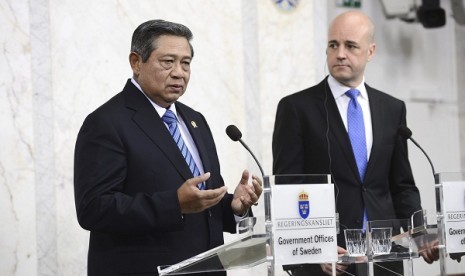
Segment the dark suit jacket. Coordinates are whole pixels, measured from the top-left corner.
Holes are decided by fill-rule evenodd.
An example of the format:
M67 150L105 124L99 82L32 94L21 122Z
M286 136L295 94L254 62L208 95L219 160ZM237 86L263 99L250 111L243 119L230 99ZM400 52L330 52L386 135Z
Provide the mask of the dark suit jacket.
M406 108L402 101L366 85L372 118L373 143L364 181L360 179L349 137L326 79L315 86L285 97L279 102L273 136L273 174L331 174L336 188L336 208L339 215L341 233L338 237L338 245L345 247L343 229L362 227L363 210L365 205L367 212L368 220L380 220L409 218L413 212L421 209L419 190L415 185L409 161L406 141L396 134L399 125L406 125Z
M169 132L156 111L146 97L129 80L122 91L89 115L85 120L77 138L75 153L75 197L78 220L82 227L90 231L88 266L88 275L145 274L156 275L157 266L173 264L215 247L223 244L223 231L235 232L235 221L231 206L232 195L227 194L219 204L204 212L182 216L176 191L185 181L193 176ZM196 144L206 172L211 172L211 178L206 182L207 189L214 189L224 185L220 172L220 167L216 149L210 129L205 119L201 114L178 102L176 106L179 115L182 116Z

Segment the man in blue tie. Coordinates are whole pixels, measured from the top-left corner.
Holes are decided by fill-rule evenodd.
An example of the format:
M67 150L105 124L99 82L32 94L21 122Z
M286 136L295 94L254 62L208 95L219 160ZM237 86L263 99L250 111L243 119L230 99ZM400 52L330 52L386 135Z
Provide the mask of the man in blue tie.
M364 74L367 63L374 57L376 46L374 39L374 25L366 15L358 11L348 11L337 16L330 24L326 51L328 67L330 74L319 84L283 98L278 105L273 136L273 174L331 174L335 185L336 207L340 221L340 233L338 237L339 253L345 253L344 229L365 228L367 220L408 219L416 211L422 209L419 192L414 181L407 153L407 143L396 133L400 125L406 125L406 110L405 103L366 84ZM327 265L304 265L289 267L294 275L331 275L331 267ZM363 275L367 267L358 270L354 265L337 264L338 275L342 275L344 270L356 275ZM402 263L382 263L381 265L402 274ZM390 271L375 266L375 275L392 275ZM428 262L432 262L437 256L424 256ZM394 229L395 235L400 229Z
M192 32L185 25L159 20L151 20L142 24L134 31L129 59L134 76L127 81L123 90L88 116L83 123L76 142L74 180L77 217L81 226L90 231L88 262L88 276L121 275L157 275L157 266L172 265L223 244L223 231L235 232L237 219L247 215L250 207L258 200L262 192L261 181L256 175L251 177L247 169L243 172L233 194L229 194L222 178L215 144L209 127L203 115L178 101L186 90L190 75L190 65L194 54L191 42ZM225 272L216 272L207 275L225 275Z

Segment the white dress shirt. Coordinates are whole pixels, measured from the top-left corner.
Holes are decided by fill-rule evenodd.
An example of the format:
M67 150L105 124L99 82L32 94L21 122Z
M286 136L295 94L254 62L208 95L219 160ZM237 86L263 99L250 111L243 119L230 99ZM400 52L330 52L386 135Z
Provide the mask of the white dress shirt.
M371 149L373 142L372 124L371 115L368 96L364 82L364 77L362 81L355 89L360 90L360 94L357 99L362 109L364 121L366 142L367 150L367 160L369 160ZM350 101L350 97L344 94L352 87L344 86L335 79L329 74L328 80L328 84L330 88L335 100L340 114L346 129L348 132L347 115L348 105Z

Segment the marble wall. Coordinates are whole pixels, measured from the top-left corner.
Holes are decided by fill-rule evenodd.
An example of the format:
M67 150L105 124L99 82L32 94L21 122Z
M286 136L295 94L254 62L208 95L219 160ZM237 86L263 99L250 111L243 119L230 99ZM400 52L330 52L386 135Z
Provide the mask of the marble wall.
M86 262L88 233L80 228L75 217L73 186L73 154L76 135L86 115L122 89L131 72L128 57L132 31L143 21L160 18L185 24L193 30L195 54L189 88L181 100L204 114L210 123L219 151L223 175L231 190L239 179L241 171L246 167L256 174L260 173L253 160L240 145L229 140L224 131L229 124L235 124L242 130L244 139L254 151L267 174L271 174L271 138L277 102L284 96L314 84L326 75L324 51L326 44L326 28L328 20L343 9L335 7L336 0L300 1L295 10L278 9L271 0L250 1L226 0L221 1L193 0L150 1L106 0L101 1L81 0L0 0L0 39L3 51L0 55L0 112L2 125L0 159L0 275L86 275ZM437 165L437 170L461 170L460 122L457 87L463 87L463 63L456 66L456 56L464 57L463 44L456 43L457 27L450 20L445 28L426 31L419 25L384 19L378 1L363 1L363 10L376 18L380 47L367 75L367 82L406 101L409 109L409 125ZM431 198L430 168L417 149L410 147L412 163L421 190L427 199ZM249 271L243 270L231 271L228 275L266 275L264 265ZM258 207L256 214L263 219L263 209ZM226 235L226 240L235 239L230 235ZM278 275L285 275L278 267Z
M31 38L29 6L27 1L3 1L0 8L1 12L0 20L2 53L0 57L0 66L2 74L0 76L1 89L0 96L0 115L2 122L2 130L0 134L2 145L0 152L0 225L0 273L4 275L35 275L37 263L37 240L36 231L37 227L36 204L36 174L34 170L38 167L35 163L36 153L34 145L34 120L35 114L34 97L32 83L32 70Z

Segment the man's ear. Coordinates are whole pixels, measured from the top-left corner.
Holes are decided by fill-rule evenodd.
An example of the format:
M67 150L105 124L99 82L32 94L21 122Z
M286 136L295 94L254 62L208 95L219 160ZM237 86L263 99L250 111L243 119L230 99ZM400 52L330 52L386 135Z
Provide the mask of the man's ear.
M142 62L142 59L140 55L134 52L131 52L129 56L129 60L131 68L132 68L133 74L136 78L139 74L140 70L140 66Z
M370 60L374 57L376 50L376 45L377 44L373 43L369 46L368 55L367 61L372 61Z

